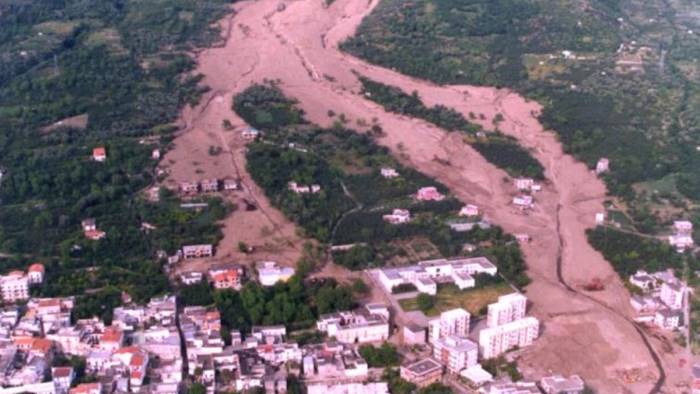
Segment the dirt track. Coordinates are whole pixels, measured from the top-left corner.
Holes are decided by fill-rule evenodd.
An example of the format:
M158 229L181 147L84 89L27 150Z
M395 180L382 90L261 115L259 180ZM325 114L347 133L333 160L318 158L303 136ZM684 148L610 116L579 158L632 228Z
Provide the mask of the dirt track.
M310 120L325 125L332 123L327 110L345 114L352 122L377 118L386 133L378 142L390 148L408 164L443 182L463 201L478 204L492 220L509 232L530 234L533 242L523 247L533 282L527 289L533 314L543 320L543 335L536 345L524 351L520 365L534 377L552 371L565 374L578 373L600 392L650 392L659 378L660 372L634 325L627 320L630 313L627 293L610 266L586 241L584 229L594 226L594 214L602 210L605 187L583 164L564 154L554 134L543 130L535 116L540 107L507 90L465 86L438 86L369 64L337 51L337 44L352 33L379 0L336 0L331 8L325 8L323 0L285 1L260 0L236 4L237 15L221 23L227 34L226 44L198 54L199 69L212 91L205 105L184 111L183 120L190 130L175 141L176 149L169 153L164 163L173 158L171 169L174 181L194 177L191 161L198 161L205 174L196 177L213 176L234 171L223 157L206 156L208 145L227 146L244 180L248 178L243 168L243 144L231 133L221 132L221 120L226 119L241 123L230 110L231 98L250 84L276 78L285 92L298 100ZM517 138L523 145L531 148L544 166L549 183L536 197L538 206L528 217L517 213L508 205L514 192L504 172L488 163L455 133L447 133L421 121L385 112L377 105L358 94L359 86L355 72L409 91L416 90L428 105L443 104L467 113L484 114L483 126L490 129L496 112L504 115L500 130ZM293 261L300 239L294 235L293 226L268 204L258 189L250 189L263 208L264 215L250 214L247 219L228 219L224 242L228 255L239 258L232 247L242 237L255 235L253 230L240 231L239 226L273 226L279 245L287 245L286 260ZM582 295L577 293L582 285L596 276L606 284L605 291ZM665 366L666 390L673 393L682 378ZM621 377L625 373L640 376L639 381L624 384ZM450 160L449 167L434 161L436 157ZM670 357L662 355L662 363L671 364ZM560 279L575 291L569 291Z

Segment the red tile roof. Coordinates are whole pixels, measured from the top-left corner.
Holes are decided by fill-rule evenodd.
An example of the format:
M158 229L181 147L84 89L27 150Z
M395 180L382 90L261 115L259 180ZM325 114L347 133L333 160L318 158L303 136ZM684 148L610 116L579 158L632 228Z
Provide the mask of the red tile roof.
M94 157L101 156L106 156L106 149L103 147L97 147L93 149L93 155Z
M45 272L45 268L43 264L39 263L33 263L28 269L29 272L39 272L43 273Z

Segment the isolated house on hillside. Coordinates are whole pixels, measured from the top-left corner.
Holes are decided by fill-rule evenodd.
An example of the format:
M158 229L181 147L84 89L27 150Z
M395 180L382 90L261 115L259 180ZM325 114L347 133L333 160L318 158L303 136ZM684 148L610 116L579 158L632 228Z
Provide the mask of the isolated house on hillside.
M106 151L105 147L97 147L93 149L93 152L92 157L94 161L100 162L104 162L107 158Z
M201 244L197 245L187 245L182 247L182 254L185 259L200 258L209 257L213 256L213 246L210 244Z
M199 184L196 182L189 182L185 181L180 183L179 186L180 191L186 194L196 194L199 190Z
M383 177L388 179L398 177L399 173L393 168L388 167L384 167L382 168L381 168L380 172Z
M478 206L470 204L468 204L461 208L461 209L459 213L459 216L464 216L469 217L478 216L479 214L479 210Z
M609 171L609 160L606 158L602 158L597 162L596 166L596 170L595 170L598 175Z
M445 196L438 191L436 187L431 186L429 187L424 187L419 189L416 194L416 198L420 201L439 201L443 200Z
M391 224L400 224L409 222L411 217L409 211L404 209L394 209L392 214L383 215L383 220Z

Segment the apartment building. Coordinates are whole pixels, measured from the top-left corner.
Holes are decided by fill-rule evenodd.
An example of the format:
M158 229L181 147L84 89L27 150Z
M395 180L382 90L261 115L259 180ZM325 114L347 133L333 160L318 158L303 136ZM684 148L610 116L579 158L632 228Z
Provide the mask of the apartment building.
M438 339L454 335L464 337L468 335L470 327L470 313L461 308L457 308L443 312L438 316L428 321L428 340L434 344Z
M487 323L487 327L494 327L524 318L526 313L527 299L522 293L512 293L498 297L498 302L494 303L488 305Z
M477 344L463 337L452 335L438 339L433 344L433 356L445 366L450 373L458 373L464 369L477 365L478 352L478 348Z
M482 357L485 359L493 358L507 351L516 347L525 347L532 344L539 334L539 321L535 318L530 316L498 326L484 329L479 333L479 346L481 350Z
M213 246L210 244L201 244L197 245L187 245L182 247L182 254L185 259L200 258L209 257L213 256Z
M29 298L29 278L21 271L13 271L5 275L0 277L0 290L2 294L2 297L5 302L15 302L21 300L25 300Z

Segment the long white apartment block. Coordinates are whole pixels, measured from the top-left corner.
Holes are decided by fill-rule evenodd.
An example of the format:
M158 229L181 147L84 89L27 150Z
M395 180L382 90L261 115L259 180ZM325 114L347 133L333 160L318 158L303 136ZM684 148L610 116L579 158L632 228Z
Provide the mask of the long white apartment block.
M517 292L498 297L498 302L494 303L488 305L487 323L487 327L494 327L524 318L526 313L527 299L523 294Z
M516 347L525 347L532 344L539 334L539 320L530 316L498 326L483 329L479 334L479 345L483 359L496 357L501 354Z
M470 314L465 310L461 308L458 308L443 312L439 316L432 319L428 322L428 337L430 342L434 343L441 338L454 335L464 337L468 335L470 327Z
M455 284L460 289L470 288L475 286L473 275L481 273L496 275L498 268L485 257L456 257L448 259L438 259L422 261L415 265L382 269L378 271L378 278L386 290L390 292L396 286L404 284L413 284L419 292L433 295L437 294L437 282L443 283L450 282Z

